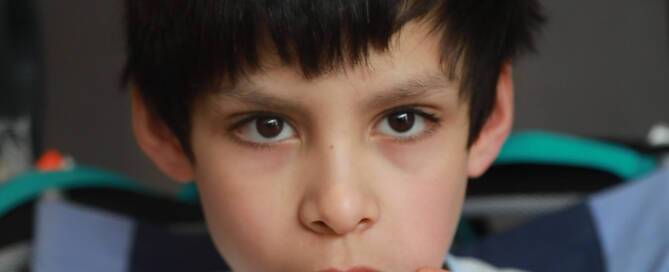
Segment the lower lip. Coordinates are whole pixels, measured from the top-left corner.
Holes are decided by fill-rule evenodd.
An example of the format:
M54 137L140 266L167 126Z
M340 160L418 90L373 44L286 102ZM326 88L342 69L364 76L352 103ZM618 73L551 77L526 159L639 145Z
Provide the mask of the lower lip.
M380 272L380 271L373 269L365 267L353 267L353 268L346 270L341 270L332 268L330 269L318 271L319 272Z

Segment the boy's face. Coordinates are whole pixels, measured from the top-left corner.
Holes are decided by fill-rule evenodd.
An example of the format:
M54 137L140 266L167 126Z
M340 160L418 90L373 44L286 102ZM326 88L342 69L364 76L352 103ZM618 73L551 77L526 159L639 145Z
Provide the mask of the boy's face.
M462 206L468 175L478 175L489 165L498 150L476 151L481 141L490 141L484 135L468 150L468 102L459 96L458 83L446 80L440 64L439 38L428 35L424 27L409 24L392 43L389 52L370 54L368 66L360 65L329 73L314 79L304 79L299 70L291 67L275 67L250 76L235 87L197 101L192 116L191 140L194 162L177 174L148 151L149 155L170 175L183 180L191 178L197 181L209 229L219 251L235 271L316 271L333 268L345 270L359 265L383 271L413 271L424 266L440 267L452 240Z

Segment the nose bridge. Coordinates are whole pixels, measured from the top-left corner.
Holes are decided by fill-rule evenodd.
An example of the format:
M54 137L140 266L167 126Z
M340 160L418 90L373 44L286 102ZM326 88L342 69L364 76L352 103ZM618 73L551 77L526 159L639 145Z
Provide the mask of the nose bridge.
M326 137L322 137L323 141L319 142L312 151L314 156L310 164L315 170L316 175L309 180L309 189L300 208L300 218L303 224L313 231L322 234L335 234L340 235L368 227L376 221L378 208L360 167L364 158L360 148L353 137L344 131L340 131L340 136L335 131Z
M322 132L314 143L313 154L312 158L315 158L313 162L320 173L318 185L325 186L339 186L341 190L348 186L360 185L360 172L359 166L364 158L362 153L364 152L360 142L352 131L355 129L347 126L346 122L331 122L331 127L321 129Z

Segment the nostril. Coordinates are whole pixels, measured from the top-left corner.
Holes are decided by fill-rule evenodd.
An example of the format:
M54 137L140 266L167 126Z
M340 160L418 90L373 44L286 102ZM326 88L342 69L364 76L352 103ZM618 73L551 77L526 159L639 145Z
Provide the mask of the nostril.
M319 221L313 221L310 228L314 231L318 232L322 234L334 234L337 232L322 220L317 220ZM363 231L367 229L372 225L372 221L368 218L362 218L358 223L352 230Z
M361 219L357 227L358 229L363 230L368 228L371 223L371 220L367 218L362 218L364 219Z
M319 232L324 233L329 233L333 232L329 226L324 222L320 220L318 221L312 222L313 229L314 229Z

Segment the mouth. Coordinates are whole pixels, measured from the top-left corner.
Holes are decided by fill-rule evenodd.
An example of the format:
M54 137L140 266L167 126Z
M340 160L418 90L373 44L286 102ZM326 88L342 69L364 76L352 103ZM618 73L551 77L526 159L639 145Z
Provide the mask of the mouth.
M381 272L378 270L363 266L355 266L357 267L353 267L346 270L342 270L334 268L331 268L323 270L317 271L320 272Z

